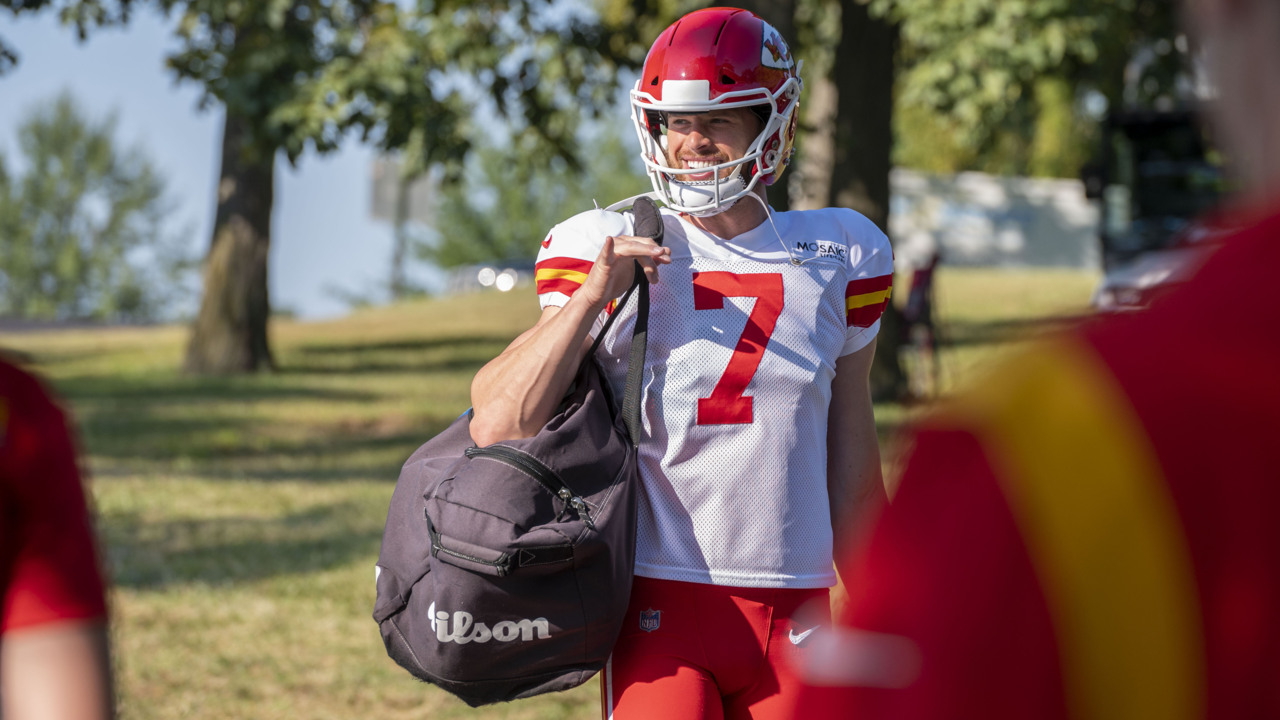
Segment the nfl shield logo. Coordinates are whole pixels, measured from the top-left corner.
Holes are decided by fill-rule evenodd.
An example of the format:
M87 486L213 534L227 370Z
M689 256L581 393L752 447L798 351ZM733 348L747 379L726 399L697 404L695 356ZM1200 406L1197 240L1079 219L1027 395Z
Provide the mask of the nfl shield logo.
M659 628L660 625L661 611L649 609L640 613L639 628L647 632L651 632Z

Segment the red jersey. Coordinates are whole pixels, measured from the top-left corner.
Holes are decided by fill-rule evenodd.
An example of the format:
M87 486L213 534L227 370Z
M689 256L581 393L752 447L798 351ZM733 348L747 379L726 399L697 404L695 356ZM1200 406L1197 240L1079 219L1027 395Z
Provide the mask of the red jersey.
M918 718L1231 718L1280 716L1280 521L1280 466L1274 453L1280 412L1280 297L1268 291L1280 262L1280 214L1228 239L1188 284L1141 313L1098 320L1013 362L916 432L899 492L855 557L843 621L818 659L797 717Z
M34 378L0 359L0 632L65 620L99 618L105 615L104 590L74 446L63 414Z

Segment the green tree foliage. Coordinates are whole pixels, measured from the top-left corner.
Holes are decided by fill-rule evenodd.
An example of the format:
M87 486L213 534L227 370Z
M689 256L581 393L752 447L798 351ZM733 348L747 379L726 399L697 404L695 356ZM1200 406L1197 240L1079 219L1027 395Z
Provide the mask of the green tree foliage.
M410 174L441 165L447 178L457 176L476 132L470 118L479 110L508 121L531 159L557 157L576 165L572 142L585 109L609 107L620 67L630 61L636 26L580 17L550 0L420 0L414 9L394 1L369 0L70 0L59 6L63 21L75 24L81 35L98 25L126 22L139 5L153 6L177 18L178 49L166 61L178 77L202 85L205 105L222 105L225 115L218 206L204 273L204 295L188 347L186 369L200 373L248 372L273 366L266 329L271 309L266 286L276 153L294 162L309 149L322 153L334 149L352 132L386 150L400 150ZM0 6L24 13L51 5L49 0L0 0Z
M399 150L409 175L442 165L447 174L458 172L477 130L471 119L478 110L512 123L524 140L524 149L546 159L555 156L574 159L571 143L579 121L610 100L619 63L599 46L618 32L572 15L553 22L547 0L423 0L414 11L396 3L367 0L247 0L239 3L222 0L162 0L161 5L181 16L177 31L183 47L167 61L180 78L197 82L209 92L206 101L222 103L231 114L252 120L254 141L269 149L280 149L292 163L310 148L321 153L336 149L350 130L385 150Z
M901 23L903 44L899 59L897 162L905 165L943 172L969 168L1015 174L1074 176L1096 136L1095 120L1080 110L1085 93L1098 93L1112 109L1147 106L1175 97L1186 72L1186 46L1178 41L1176 4L1162 0L869 0L874 11Z
M443 190L434 236L418 242L418 255L442 267L497 261L533 261L539 242L553 225L597 205L604 208L613 202L651 189L647 177L634 166L634 142L612 131L584 143L584 161L580 167L558 159L545 164L523 160L524 155L514 148L484 147L472 156L462 181Z
M36 319L95 319L119 321L143 321L169 316L183 289L182 276L187 265L174 239L164 236L163 224L167 211L163 180L138 149L121 150L114 144L115 118L94 122L86 117L69 95L64 94L30 112L19 127L20 173L14 174L5 158L0 154L0 315Z
M206 263L204 296L188 347L185 369L199 373L243 372L273 367L267 330L270 313L267 280L276 153L281 152L293 163L309 148L322 154L337 148L349 130L361 131L365 138L381 129L383 141L406 142L416 137L427 151L443 157L464 149L457 138L466 104L457 90L437 94L426 91L431 54L421 52L429 27L416 37L408 31L412 20L394 3L372 1L190 0L159 0L166 11L177 14L180 49L167 60L178 77L202 85L206 104L219 103L226 110L218 209ZM405 128L402 117L422 120L416 113L424 112L435 121Z
M976 146L965 141L959 123L949 115L929 106L898 101L894 111L895 143L893 157L894 165L943 174L971 170L1000 175L1023 175L1041 177L1077 177L1081 166L1088 160L1097 143L1098 121L1084 112L1076 92L1067 79L1055 76L1037 78L1031 89L1032 95L1015 103L999 126L982 130L984 140Z

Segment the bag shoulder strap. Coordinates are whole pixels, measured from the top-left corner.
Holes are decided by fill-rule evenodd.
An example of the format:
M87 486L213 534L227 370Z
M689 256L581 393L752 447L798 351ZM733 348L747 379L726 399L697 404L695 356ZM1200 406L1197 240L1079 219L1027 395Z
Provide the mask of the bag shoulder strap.
M606 211L621 212L628 209L632 209L642 198L646 198L650 201L660 206L664 206L658 193L651 191L626 198L613 203L604 208Z
M632 295L639 289L637 311L628 361L628 369L621 410L623 421L633 446L638 448L642 430L640 415L641 401L641 384L646 355L649 306L649 287L641 266L637 261L634 267L635 279L605 323L592 345L584 362L589 362L603 339ZM632 207L635 218L633 233L639 237L650 237L659 245L663 243L664 231L662 219L654 201L646 196L637 197Z

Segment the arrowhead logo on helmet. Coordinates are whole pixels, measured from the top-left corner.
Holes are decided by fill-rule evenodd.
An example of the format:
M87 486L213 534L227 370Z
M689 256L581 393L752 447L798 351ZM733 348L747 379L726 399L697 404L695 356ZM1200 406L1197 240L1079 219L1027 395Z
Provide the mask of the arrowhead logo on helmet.
M791 69L794 63L788 46L776 29L766 23L761 56L761 64L770 67L785 70Z

